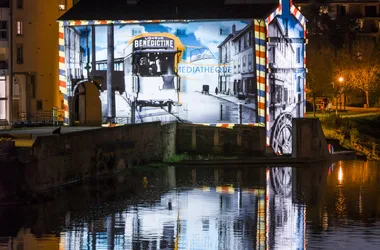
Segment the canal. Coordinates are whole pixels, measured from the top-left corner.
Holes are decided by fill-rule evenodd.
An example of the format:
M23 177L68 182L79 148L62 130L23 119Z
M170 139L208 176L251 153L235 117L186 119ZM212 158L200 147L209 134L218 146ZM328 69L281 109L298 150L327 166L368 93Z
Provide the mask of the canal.
M29 204L23 205L0 205L0 249L22 250L27 249L49 249L66 250L89 249L198 249L216 250L259 249L356 249L380 249L380 162L346 161L328 165L303 166L299 167L284 166L178 167L155 168L132 171L89 183L74 185L64 190L55 190Z

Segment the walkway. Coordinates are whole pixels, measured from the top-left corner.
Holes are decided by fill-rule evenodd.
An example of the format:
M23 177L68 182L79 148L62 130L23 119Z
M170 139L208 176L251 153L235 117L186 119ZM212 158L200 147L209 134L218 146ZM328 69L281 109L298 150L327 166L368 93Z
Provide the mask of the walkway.
M245 100L239 100L237 97L229 95L221 94L216 95L215 93L209 93L209 95L210 95L217 98L227 101L237 104L239 104L239 103L248 108L256 110L256 104L254 103L245 103Z
M0 130L0 137L3 135L10 135L16 139L14 139L16 147L31 147L38 136L47 136L51 135L54 130L58 128L59 127L37 127L33 128L21 128L6 130ZM61 129L61 134L65 134L79 131L97 129L102 128L100 127L70 127L62 126Z

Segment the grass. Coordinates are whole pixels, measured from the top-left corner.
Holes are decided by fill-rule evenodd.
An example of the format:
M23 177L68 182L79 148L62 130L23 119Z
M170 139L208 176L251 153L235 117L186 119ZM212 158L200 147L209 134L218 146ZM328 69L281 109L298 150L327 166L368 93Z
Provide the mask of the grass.
M375 116L380 115L380 109L379 111L375 111L371 110L362 109L360 110L351 110L339 112L337 113L343 118L349 118L362 117ZM316 111L316 118L320 118L321 120L331 115L331 114L335 114L335 110L334 112L327 113L329 112L322 112L318 111L317 113ZM313 112L307 112L306 117L311 118L313 118Z
M188 156L186 152L182 154L178 154L170 156L168 158L166 161L166 162L171 163L177 163L188 159Z
M326 138L334 139L338 139L341 145L346 148L354 150L360 155L364 156L368 159L373 160L380 160L380 114L377 112L375 116L368 111L366 116L336 116L335 113L322 119L321 122Z

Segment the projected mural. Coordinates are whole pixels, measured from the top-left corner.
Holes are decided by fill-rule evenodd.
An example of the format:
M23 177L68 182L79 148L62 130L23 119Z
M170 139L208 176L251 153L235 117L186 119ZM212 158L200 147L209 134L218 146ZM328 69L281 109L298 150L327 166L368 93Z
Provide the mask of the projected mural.
M146 23L130 24L114 24L110 31L109 25L72 25L67 23L63 30L64 36L66 79L66 89L68 97L76 95L76 79L96 79L101 86L102 119L105 123L110 118L114 118L116 123L137 123L155 121L181 121L197 123L239 123L250 124L264 121L264 109L260 112L262 119L258 119L257 97L258 91L255 70L255 20L228 20L227 21ZM114 101L108 94L107 78L112 77L112 89L115 93ZM110 65L114 68L111 72L106 70ZM264 33L264 21L262 21L262 36ZM115 103L113 111L110 102Z
M267 65L268 69L267 78L267 87L268 91L266 103L267 111L267 144L271 146L276 153L281 154L290 154L292 150L292 117L304 117L305 99L305 38L305 19L297 9L288 1L281 1L282 5L267 19L267 32L268 36L267 51L267 56L268 60Z

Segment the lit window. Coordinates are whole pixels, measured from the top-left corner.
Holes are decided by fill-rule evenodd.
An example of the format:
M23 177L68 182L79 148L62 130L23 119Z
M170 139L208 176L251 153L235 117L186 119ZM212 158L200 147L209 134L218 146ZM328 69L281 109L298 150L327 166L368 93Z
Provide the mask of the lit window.
M16 5L17 9L23 9L23 0L17 0Z
M0 40L7 40L8 38L7 34L8 32L8 26L7 28L8 24L7 21L0 21Z
M17 44L16 48L17 58L17 62L18 64L22 64L23 62L23 45L21 44Z
M59 2L58 6L60 11L65 11L66 9L66 0L58 0Z
M23 22L22 21L18 21L16 22L17 26L17 35L23 35Z

